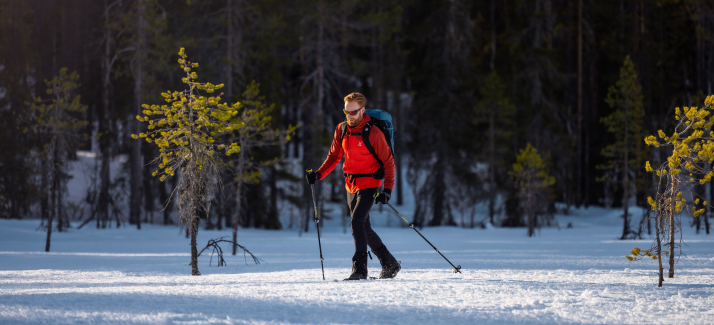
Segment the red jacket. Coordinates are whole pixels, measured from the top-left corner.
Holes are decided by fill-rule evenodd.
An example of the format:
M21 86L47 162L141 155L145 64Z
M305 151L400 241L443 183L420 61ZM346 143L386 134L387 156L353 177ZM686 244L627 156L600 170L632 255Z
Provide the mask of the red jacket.
M380 166L376 159L372 155L363 143L362 135L345 135L340 144L340 139L342 123L337 125L330 150L325 161L317 171L323 179L338 165L344 152L345 154L345 161L343 165L343 172L349 174L371 174L379 170ZM384 188L390 190L394 187L395 164L389 147L382 132L375 127L369 133L369 140L377 155L383 163L385 171ZM369 188L375 188L381 185L383 181L370 177L360 177L355 179L353 184L352 179L346 179L346 189L351 193L355 193L359 190ZM365 113L362 122L356 127L348 127L347 131L350 132L360 133L366 124L371 118Z

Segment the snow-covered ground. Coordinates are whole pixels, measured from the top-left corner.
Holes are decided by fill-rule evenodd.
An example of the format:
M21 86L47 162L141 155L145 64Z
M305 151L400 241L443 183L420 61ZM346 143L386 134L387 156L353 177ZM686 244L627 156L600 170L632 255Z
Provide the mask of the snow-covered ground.
M621 211L591 208L557 216L561 225L572 223L574 228L542 228L537 237L527 238L525 229L499 229L425 228L422 232L451 262L461 265L463 274L453 274L448 264L411 229L398 227L377 227L377 231L404 268L394 280L336 281L348 276L353 246L350 234L343 233L339 220L333 220L321 231L326 281L322 280L315 228L299 237L296 230L273 231L246 229L239 230L239 241L264 261L257 266L241 254L227 257L228 267L209 266L209 255L199 257L200 278L190 276L188 239L175 227L144 225L141 231L131 228L98 230L92 227L53 234L51 253L43 253L45 234L38 230L38 220L0 220L0 324L31 323L308 324L540 324L567 323L608 324L713 324L714 317L714 235L695 235L690 228L685 229L686 254L677 265L675 278L666 280L663 288L657 288L656 263L651 260L629 262L624 257L634 246L649 247L651 240L619 241ZM230 232L201 230L198 237L201 244ZM386 213L374 216L376 223L386 224L385 218L394 218L393 226L400 220ZM370 276L379 274L378 260L370 262Z
M372 224L403 267L395 280L338 281L349 275L353 244L348 228L345 234L338 204L325 204L325 212L334 218L323 220L322 239L326 281L322 281L316 232L313 225L308 233L300 233L296 228L277 231L239 229L239 242L264 261L256 266L249 257L227 255L227 267L209 266L209 251L199 258L200 277L190 277L188 240L177 227L143 224L141 231L131 227L99 230L91 223L78 231L78 222L66 233L53 232L51 252L44 253L45 232L39 230L39 220L0 220L0 324L68 323L269 324L547 324L559 323L612 324L714 324L714 235L694 234L693 228L684 229L684 256L676 266L675 278L666 280L663 288L657 288L656 262L652 260L629 262L624 257L635 246L648 249L652 240L618 241L621 230L620 210L596 208L572 210L569 215L556 215L561 228L544 228L533 238L527 238L525 229L467 229L451 227L426 228L421 231L452 263L461 265L463 274L452 274L450 265L386 207L372 209ZM83 152L75 163L67 200L88 211L82 204L96 156ZM409 219L414 211L414 201L409 189L405 188L405 205L396 207ZM230 231L209 231L199 230L199 245L205 245L209 239L230 235ZM288 205L281 205L281 221L286 227L297 212ZM369 261L370 275L379 275L379 261ZM122 159L112 162L113 177L118 177ZM632 208L633 219L638 220L642 211ZM484 210L477 210L477 222L484 218ZM118 201L119 208L128 210L125 202Z

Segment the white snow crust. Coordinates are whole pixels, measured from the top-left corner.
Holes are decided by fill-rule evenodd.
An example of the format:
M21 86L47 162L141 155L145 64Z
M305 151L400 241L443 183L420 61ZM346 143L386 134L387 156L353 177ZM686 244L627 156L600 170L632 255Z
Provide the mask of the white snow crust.
M344 230L338 203L325 203L325 213L334 218L322 220L321 236L326 281L322 280L317 239L313 223L309 232L301 234L296 228L277 231L240 228L237 240L264 261L257 266L241 253L236 256L226 255L228 266L217 268L208 251L199 258L200 277L191 277L189 241L177 227L143 224L141 231L132 227L97 230L92 222L78 231L78 222L66 233L53 232L50 253L44 252L46 233L39 228L40 220L0 220L0 324L415 324L714 324L714 235L696 234L688 225L691 218L683 217L685 245L673 279L665 278L664 288L657 288L657 263L653 260L630 262L623 257L634 247L649 248L653 239L618 241L622 228L621 210L597 208L577 209L555 216L561 228L542 228L533 239L526 236L526 230L498 228L470 229L451 227L424 228L420 231L452 262L462 266L462 274L454 274L450 265L386 206L372 208L372 225L403 268L394 280L337 281L349 276L353 242L348 228ZM68 200L80 205L91 181L88 176L96 165L94 154L78 154L68 186ZM409 186L404 187L404 205L395 207L410 220L416 207ZM200 230L197 238L201 249L209 239L230 235L230 231ZM297 212L281 202L281 221L286 227ZM379 262L375 259L368 262L371 277L379 274ZM124 156L112 162L113 178L118 176ZM476 209L477 222L486 216L485 204ZM642 211L631 207L632 219L638 221ZM119 207L128 213L128 206L120 197ZM224 251L230 253L230 246L223 244ZM469 221L457 216L455 222ZM296 172L301 164L294 162Z
M210 254L199 257L200 278L190 276L188 240L178 228L144 224L141 231L131 228L97 230L90 225L64 233L53 233L51 252L44 253L45 233L38 230L39 220L0 220L0 324L95 324L99 323L166 324L714 324L714 237L685 228L686 256L679 259L674 279L665 278L664 288L657 288L656 262L652 260L629 262L623 257L635 246L650 248L651 239L619 241L621 211L592 208L576 210L557 217L561 225L573 223L573 229L543 228L536 237L528 238L525 229L467 229L451 227L425 228L421 231L452 263L461 265L463 274L452 274L450 265L408 227L379 227L375 229L404 268L394 280L337 281L348 276L353 247L351 235L343 232L339 220L333 220L321 230L326 282L322 278L315 228L299 236L295 229L278 231L239 229L239 242L264 261L257 266L240 254L227 257L227 267L209 266ZM198 243L203 246L210 239L230 235L230 231L200 231ZM397 216L374 211L375 224L385 224L385 218L395 218L391 224L397 225ZM379 275L379 262L375 259L368 262L370 275Z

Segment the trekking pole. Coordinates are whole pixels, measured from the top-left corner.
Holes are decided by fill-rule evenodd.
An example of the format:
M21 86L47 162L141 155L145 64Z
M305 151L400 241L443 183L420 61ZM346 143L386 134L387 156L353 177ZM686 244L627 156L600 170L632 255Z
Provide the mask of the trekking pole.
M319 226L319 221L318 217L317 210L315 195L314 184L310 184L311 186L314 209L315 215L314 221L315 220L318 238L318 240L320 255L321 265L322 269L323 281L325 280L324 269L324 262L323 264L324 259L322 254L321 247L320 235ZM312 172L312 168L307 170L308 173Z
M455 266L432 244L414 227L414 224L410 224L407 219L398 212L390 203L386 203L391 209L409 225L409 227L416 231L425 241L451 265L454 268L452 272L455 273L462 273L460 272L461 266L459 265ZM376 197L381 193L378 193L374 196Z

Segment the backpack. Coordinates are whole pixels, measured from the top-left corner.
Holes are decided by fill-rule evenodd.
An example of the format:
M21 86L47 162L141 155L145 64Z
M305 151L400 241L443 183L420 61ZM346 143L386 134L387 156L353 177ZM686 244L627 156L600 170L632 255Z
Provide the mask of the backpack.
M384 179L384 164L377 155L369 140L370 131L375 125L383 134L393 156L394 154L394 142L392 118L390 114L384 111L377 109L366 109L365 113L372 118L366 125L362 133L349 133L352 135L362 135L365 146L375 159L376 159L380 166L380 170L373 175L364 175L367 176L372 176L378 179ZM341 123L341 128L340 143L347 133L347 121ZM361 175L355 175L354 176L361 177ZM353 175L346 175L347 176L353 176Z

